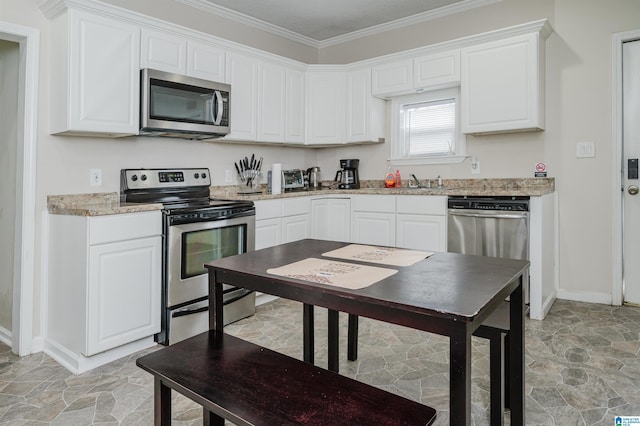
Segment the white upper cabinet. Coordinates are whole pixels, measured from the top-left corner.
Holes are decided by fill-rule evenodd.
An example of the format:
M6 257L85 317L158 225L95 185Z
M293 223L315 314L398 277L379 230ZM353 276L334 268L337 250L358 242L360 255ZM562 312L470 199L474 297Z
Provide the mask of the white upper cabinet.
M414 59L413 64L414 69L413 74L413 89L430 88L434 88L460 83L460 50L456 49L439 53L419 57Z
M359 70L347 71L336 69L310 70L307 74L307 101L306 105L307 123L307 134L306 143L314 145L345 144L354 142L377 141L384 137L384 116L385 108L384 101L373 97L371 91L371 68L364 68Z
M138 26L97 15L71 9L54 19L52 26L52 57L57 59L52 63L51 78L51 114L50 129L52 134L89 135L114 137L137 134L139 129L140 45L140 30Z
M254 141L257 139L257 104L258 82L258 60L253 57L236 53L227 53L226 62L226 83L231 84L230 115L230 132L225 139L230 139Z
M362 70L352 71L346 73L346 119L345 142L351 142L374 141L384 138L384 112L385 106L384 101L378 98L374 98L371 93L371 68L366 68Z
M150 68L189 76L217 82L224 81L225 71L225 50L215 45L192 40L180 35L174 34L164 31L160 31L143 28L141 32L141 51L140 68Z
M344 142L345 80L345 75L344 71L324 70L312 70L307 73L307 106L306 110L307 116L307 144L338 144Z
M463 48L461 55L461 118L463 133L492 133L544 129L544 42L538 32L489 42Z
M225 64L226 54L225 50L215 45L189 40L187 44L187 75L190 76L216 82L221 82L225 81Z
M285 109L286 97L286 85L287 71L285 67L262 61L259 65L259 79L257 97L258 106L257 115L257 128L258 126L257 138L259 141L276 142L284 141L285 135L286 107Z
M292 143L299 143L301 144L305 142L305 72L293 69L288 69L286 78L285 125L285 141Z
M374 66L372 69L372 94L376 96L383 96L396 93L398 94L411 92L413 89L413 61L409 59L407 60L401 60L391 63Z
M186 38L181 36L162 31L156 31L144 28L141 31L141 52L140 68L148 68L185 75L187 67L187 42Z

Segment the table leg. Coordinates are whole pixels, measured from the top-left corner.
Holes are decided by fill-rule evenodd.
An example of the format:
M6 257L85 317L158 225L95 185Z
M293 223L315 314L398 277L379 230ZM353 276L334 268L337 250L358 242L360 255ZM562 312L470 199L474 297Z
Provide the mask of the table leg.
M225 424L225 419L211 412L205 408L203 408L203 426L224 426Z
M210 269L208 274L209 280L209 329L214 331L223 332L224 323L223 320L223 283L218 281L219 272Z
M490 342L490 424L493 426L504 425L505 377L504 371L505 365L505 334L497 330L492 335Z
M450 335L450 425L471 425L471 333L464 327L458 327L460 328Z
M157 426L171 426L171 389L163 384L160 378L155 377L154 382L154 424Z
M339 370L339 311L329 309L328 312L328 370L338 372Z
M524 359L524 310L523 287L523 277L520 275L518 288L512 292L510 296L510 317L509 350L509 394L510 392L509 404L511 412L511 426L524 426L525 420Z
M348 334L347 355L347 359L351 361L357 360L358 342L358 316L353 314L348 314Z
M314 309L313 305L303 304L303 360L308 363L313 364L314 362Z

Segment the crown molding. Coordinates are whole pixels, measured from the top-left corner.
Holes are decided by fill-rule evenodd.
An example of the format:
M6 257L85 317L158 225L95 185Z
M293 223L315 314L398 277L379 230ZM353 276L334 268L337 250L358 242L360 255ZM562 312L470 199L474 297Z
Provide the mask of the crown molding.
M314 48L319 49L355 40L361 38L412 25L440 18L498 2L503 0L464 0L458 3L389 22L328 39L320 41L294 32L221 6L215 5L205 0L174 0L175 2L183 4L265 31Z
M173 0L176 2L235 21L273 34L315 48L319 48L319 42L316 40L283 28L249 16L232 10L227 8L210 3L205 0Z

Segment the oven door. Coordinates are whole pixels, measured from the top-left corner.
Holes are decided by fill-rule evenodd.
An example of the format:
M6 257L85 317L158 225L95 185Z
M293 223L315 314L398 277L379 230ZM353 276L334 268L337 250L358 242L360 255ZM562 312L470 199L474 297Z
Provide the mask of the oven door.
M168 226L165 256L165 284L165 307L171 307L208 296L208 279L207 270L204 266L205 263L221 258L235 255L255 250L255 215L236 218ZM232 288L228 286L225 290Z

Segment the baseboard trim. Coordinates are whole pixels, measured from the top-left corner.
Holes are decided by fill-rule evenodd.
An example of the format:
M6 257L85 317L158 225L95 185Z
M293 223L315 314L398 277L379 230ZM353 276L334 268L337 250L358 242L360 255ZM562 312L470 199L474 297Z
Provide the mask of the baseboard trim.
M89 357L84 356L73 352L54 341L50 340L45 341L44 352L74 374L80 374L109 363L121 358L156 345L152 336L151 336Z
M4 343L5 344L11 348L13 339L12 336L12 332L0 326L0 342Z
M592 292L573 291L562 289L557 290L557 298L560 299L582 302L602 304L608 305L612 305L612 296L610 293Z

